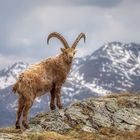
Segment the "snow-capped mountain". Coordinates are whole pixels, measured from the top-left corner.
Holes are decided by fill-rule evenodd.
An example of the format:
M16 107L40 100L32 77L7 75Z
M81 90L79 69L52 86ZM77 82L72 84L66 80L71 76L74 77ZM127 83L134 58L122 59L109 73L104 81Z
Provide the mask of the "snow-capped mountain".
M69 92L73 95L74 99L76 99L75 96L81 97L85 93L90 95L88 96L92 96L93 94L97 96L102 95L104 95L108 93L119 93L127 91L132 92L136 92L140 91L140 85L139 87L140 79L140 45L138 44L132 43L124 44L120 42L109 42L111 43L104 44L101 48L94 52L90 55L83 58L76 59L74 66L70 75L67 82L71 81L70 82L70 84L73 90ZM80 59L80 62L79 64L79 60Z
M16 80L20 72L25 69L28 65L27 63L22 62L18 62L0 71L0 89L3 89L11 85L13 85L13 84Z
M94 96L98 96L105 95L112 92L115 93L119 93L127 91L136 92L140 91L140 85L139 87L140 79L140 45L134 43L124 44L120 42L113 42L104 44L101 48L94 52L90 55L81 58L77 58L74 60L73 67L68 77L66 82L62 88L62 99L64 106L70 103L78 100L82 100L89 97ZM0 115L0 125L5 125L11 123L15 118L15 112L17 104L17 96L11 93L11 86L15 81L19 73L26 68L27 68L28 64L22 62L18 62L0 71L0 112L2 112L2 115ZM49 96L46 95L40 98L37 98L32 108L31 113L33 115L41 111L46 111L49 107Z
M125 44L118 42L112 42L102 46L99 50L96 51L88 57L87 61L80 67L79 72L80 74L84 73L84 78L86 82L93 83L98 86L103 88L105 90L112 92L116 92L131 91L135 92L140 91L140 85L139 87L140 79L140 45L138 44L133 43Z

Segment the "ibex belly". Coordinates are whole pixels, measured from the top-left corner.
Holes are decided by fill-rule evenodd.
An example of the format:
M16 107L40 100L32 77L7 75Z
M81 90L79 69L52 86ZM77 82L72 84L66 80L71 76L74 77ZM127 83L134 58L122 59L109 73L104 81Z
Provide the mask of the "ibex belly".
M45 94L51 90L52 88L52 81L49 79L48 79L41 81L37 86L37 91L36 96L38 96L36 97L41 96Z

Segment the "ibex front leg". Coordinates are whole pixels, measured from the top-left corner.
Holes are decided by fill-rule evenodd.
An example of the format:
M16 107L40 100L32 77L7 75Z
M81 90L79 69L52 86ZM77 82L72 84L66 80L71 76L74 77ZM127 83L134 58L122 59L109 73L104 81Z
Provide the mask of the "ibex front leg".
M51 110L55 110L56 106L55 108L55 88L53 88L50 92L51 94L50 107Z
M61 109L62 109L61 96L61 87L56 87L55 89L56 103L58 108Z

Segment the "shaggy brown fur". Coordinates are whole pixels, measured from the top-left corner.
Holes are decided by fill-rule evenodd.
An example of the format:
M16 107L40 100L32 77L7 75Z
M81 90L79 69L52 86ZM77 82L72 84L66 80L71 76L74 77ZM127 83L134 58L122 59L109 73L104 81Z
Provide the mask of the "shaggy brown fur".
M55 32L52 32L48 37L47 43L48 42L50 38L55 37L59 39L63 44L65 48L61 48L62 53L55 57L49 58L36 64L32 65L20 74L18 79L16 83L14 84L13 88L13 92L18 93L19 97L17 114L16 123L15 125L17 129L20 128L20 123L19 123L21 115L23 115L22 124L25 128L29 128L27 121L28 112L32 105L35 98L42 95L48 93L46 92L50 92L51 96L50 106L51 110L55 110L55 98L56 100L56 104L59 109L63 108L62 107L60 96L61 97L60 91L62 86L62 85L65 81L70 70L75 52L75 48L77 44L81 38L84 38L84 42L85 40L85 35L82 33L78 36L72 47L69 47L68 44L64 38L59 34Z

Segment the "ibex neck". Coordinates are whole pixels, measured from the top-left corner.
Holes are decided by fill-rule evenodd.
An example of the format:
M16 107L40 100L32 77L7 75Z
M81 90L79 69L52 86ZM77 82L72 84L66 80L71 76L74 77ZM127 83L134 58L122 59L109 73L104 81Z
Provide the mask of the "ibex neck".
M61 67L66 70L66 71L68 74L71 68L72 62L71 63L67 61L66 60L63 55L64 54L61 54L56 57L58 57L58 61L60 65L60 67Z

